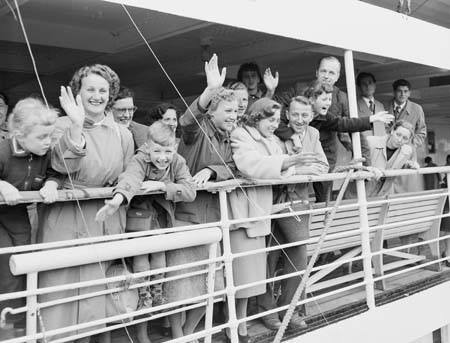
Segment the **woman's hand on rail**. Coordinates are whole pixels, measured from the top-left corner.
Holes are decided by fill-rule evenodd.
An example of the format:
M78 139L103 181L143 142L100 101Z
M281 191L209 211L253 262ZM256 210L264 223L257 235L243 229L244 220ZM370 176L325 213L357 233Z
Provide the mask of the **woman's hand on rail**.
M369 167L366 167L367 171L372 173L374 175L371 178L371 179L378 180L384 175L382 171L379 168L371 166L367 166Z
M11 184L5 181L0 181L0 193L3 197L7 205L14 205L18 204L19 200L22 198L18 189Z
M375 121L377 121L382 122L387 124L392 122L394 119L395 118L394 115L390 114L386 111L380 111L370 117L370 121L371 123Z
M316 164L312 164L310 165L300 166L296 166L295 169L295 174L298 175L319 175L323 174L323 169L320 165Z
M404 166L407 168L412 169L419 169L420 167L420 166L416 161L408 160L407 160Z
M58 198L58 191L57 189L58 185L55 181L51 180L48 180L40 190L39 192L40 194L43 198L43 202L46 203L51 203L55 202Z
M123 195L117 192L111 200L107 200L106 199L105 204L97 213L94 221L101 222L105 221L108 217L112 215L118 210L124 199Z
M309 165L320 160L317 159L317 154L313 152L303 152L297 154L291 155L285 158L282 165L282 170L288 169L292 166L297 165Z
M223 85L225 79L226 73L226 69L227 68L223 67L221 73L218 66L218 58L216 54L213 54L213 55L209 62L205 62L205 72L207 80L207 88L211 90L215 90L219 88Z
M206 184L210 179L213 174L213 172L212 170L208 168L204 168L198 172L193 176L193 179L195 183L198 187L204 187Z

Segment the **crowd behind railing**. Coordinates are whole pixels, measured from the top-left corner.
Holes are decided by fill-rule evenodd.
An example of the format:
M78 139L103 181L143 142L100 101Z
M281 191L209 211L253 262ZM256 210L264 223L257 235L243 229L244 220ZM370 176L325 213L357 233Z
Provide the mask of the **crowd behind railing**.
M217 55L213 55L210 61L205 63L206 88L179 118L176 106L163 103L150 112L153 123L148 127L132 120L136 108L131 90L121 87L118 75L108 66L97 64L80 68L74 75L68 87L61 87L60 104L66 116L58 118L58 111L38 98L29 97L18 101L6 120L8 98L0 94L0 116L3 139L0 143L0 194L4 203L0 207L0 248L85 239L129 232L136 237L150 230L165 233L159 229L222 222L224 214L217 193L198 190L217 182L240 179L279 180L279 185L266 184L255 187L231 186L227 199L226 216L232 221L228 242L232 254L241 254L232 260L232 280L235 288L235 308L240 342L248 340L246 319L249 298L256 297L259 311L272 311L261 319L268 329L279 329L284 312L275 309L289 305L302 277L287 277L281 284L281 297L275 297L272 287L266 287L266 279L274 278L280 257L285 260L283 274L303 272L308 264L307 245L294 243L309 239L311 199L309 182L283 182L296 175L321 176L336 168L338 140L350 151L354 151L349 133L360 132L366 171L372 176L365 181L366 196L374 197L417 190L419 175L389 177L384 171L392 169L419 168L415 149L423 144L426 134L425 118L421 106L409 100L411 84L402 78L393 83L394 97L386 108L374 98L376 80L373 74L361 72L355 80L362 94L358 100L359 118L349 118L347 95L335 85L340 75L340 61L332 56L322 58L317 65L316 79L300 92L294 88L282 93L276 92L279 76L267 69L263 76L255 63L242 64L235 81L225 84L226 69L219 70ZM211 257L210 247L203 245L139 255L119 267L112 262L101 262L39 272L39 288L54 287L114 276L118 269L144 275L139 280L137 309L143 310L200 297L207 299L207 276L198 265L183 271L175 266L206 260ZM55 293L40 294L39 302L52 302L56 305L40 308L41 325L50 331L98 320L101 328L107 315L107 292L105 284L94 284L87 287L64 289ZM173 311L164 324L174 339L192 334L205 314L206 306L194 306L184 311ZM11 274L9 266L11 251L0 249L0 294L25 291L25 277ZM312 182L315 202L332 202L332 181ZM299 305L288 323L292 329L307 328L305 306ZM58 201L59 189L88 193L86 200ZM43 200L39 206L27 206L20 191L38 190ZM425 178L427 188L447 187L446 180L437 174ZM112 187L111 199L105 201L101 196L89 196L90 188ZM148 343L148 321L137 323L138 341ZM222 269L218 267L213 281L217 291L223 289L225 283ZM298 214L269 219L275 204L291 204L276 212ZM0 302L0 309L21 307L23 298ZM20 327L24 316L8 314L7 321ZM344 198L356 198L355 182L350 182ZM280 252L275 249L266 256L265 249L271 245L291 244ZM216 256L222 256L222 245L217 245ZM329 255L321 255L322 262L334 258ZM432 158L427 158L427 166L433 166ZM186 272L195 273L188 277L179 277ZM91 292L97 292L95 297L86 297ZM76 342L88 342L88 336ZM70 302L60 301L66 298L74 299Z

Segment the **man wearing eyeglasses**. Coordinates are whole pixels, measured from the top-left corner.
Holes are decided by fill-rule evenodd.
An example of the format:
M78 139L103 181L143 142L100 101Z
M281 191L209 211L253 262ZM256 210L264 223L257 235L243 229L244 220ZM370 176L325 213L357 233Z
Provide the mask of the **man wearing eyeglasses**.
M147 141L147 136L148 126L132 121L135 112L137 108L134 104L133 97L134 99L134 92L126 87L121 87L116 99L111 109L114 119L118 124L126 126L132 133L135 145L135 149L139 148L142 145Z

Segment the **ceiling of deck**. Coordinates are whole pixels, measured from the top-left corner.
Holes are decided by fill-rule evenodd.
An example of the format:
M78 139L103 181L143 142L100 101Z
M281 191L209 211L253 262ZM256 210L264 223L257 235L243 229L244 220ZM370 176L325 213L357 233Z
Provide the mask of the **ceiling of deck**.
M141 108L146 108L162 100L176 99L176 95L165 75L133 27L120 5L95 0L19 0L22 15L46 94L52 104L57 105L57 92L61 84L67 84L75 70L83 64L106 63L117 71L123 83L137 92L137 105ZM281 73L281 88L291 85L296 81L306 82L314 78L317 60L325 54L332 54L342 57L343 51L335 48L236 28L142 9L130 8L131 15L143 32L164 67L184 96L193 96L199 93L204 86L202 51L201 44L207 41L211 42L210 52L218 52L220 64L228 67L228 77L235 77L239 64L248 61L255 61L264 68L269 66ZM355 53L356 72L364 70L374 72L378 81L378 99L387 100L390 96L390 85L394 79L404 77L409 78L414 87L413 97L424 106L427 117L436 122L450 122L450 84L429 88L431 76L450 75L448 71L361 53ZM19 25L5 0L0 0L0 90L8 93L13 101L39 91L28 51ZM450 28L450 3L445 0L412 0L412 16ZM370 0L364 1L394 10L397 2L392 0ZM340 84L345 84L344 77L341 77Z

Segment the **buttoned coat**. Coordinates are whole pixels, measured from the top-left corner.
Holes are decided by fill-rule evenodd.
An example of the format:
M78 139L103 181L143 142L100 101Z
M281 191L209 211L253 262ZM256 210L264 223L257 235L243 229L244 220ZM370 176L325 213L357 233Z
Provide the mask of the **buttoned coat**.
M255 179L281 179L293 174L293 168L285 172L282 171L282 166L284 159L289 155L283 153L276 137L266 138L262 136L256 128L244 125L235 129L231 135L233 158L240 173L245 177ZM231 217L235 219L261 216L270 214L273 201L273 194L271 186L261 186L263 187L245 188L246 195L240 188L229 194ZM270 232L270 219L260 221L241 223L233 228L246 228L248 237L255 237L268 235Z

